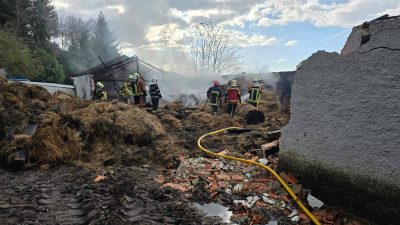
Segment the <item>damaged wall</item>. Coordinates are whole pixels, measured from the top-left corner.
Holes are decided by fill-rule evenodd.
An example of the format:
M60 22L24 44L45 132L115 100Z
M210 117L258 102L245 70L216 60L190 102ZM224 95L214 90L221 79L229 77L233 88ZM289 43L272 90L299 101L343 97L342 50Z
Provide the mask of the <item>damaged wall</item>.
M400 105L400 19L396 17L369 23L370 40L358 48L354 48L354 33L359 31L354 29L347 44L346 54L330 53L319 51L302 63L302 67L297 70L291 100L292 114L290 122L282 131L280 159L283 168L293 171L303 182L314 190L316 195L331 203L339 203L348 207L358 214L371 219L381 224L400 224L400 179Z

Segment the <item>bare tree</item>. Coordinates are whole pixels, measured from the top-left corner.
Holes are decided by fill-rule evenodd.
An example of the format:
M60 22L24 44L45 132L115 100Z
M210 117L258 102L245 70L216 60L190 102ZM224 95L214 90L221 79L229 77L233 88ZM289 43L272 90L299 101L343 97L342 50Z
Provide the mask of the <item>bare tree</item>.
M220 74L227 71L237 69L243 64L239 61L242 57L239 53L240 47L234 44L231 38L223 27L206 22L208 23L201 23L194 26L194 30L192 34L191 43L190 54L194 69L197 74L204 72L210 72L216 74Z

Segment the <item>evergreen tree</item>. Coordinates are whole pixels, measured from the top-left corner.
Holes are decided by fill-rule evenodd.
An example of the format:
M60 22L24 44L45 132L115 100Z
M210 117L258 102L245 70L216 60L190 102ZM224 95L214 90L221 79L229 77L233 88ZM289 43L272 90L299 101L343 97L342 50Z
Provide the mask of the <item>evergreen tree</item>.
M5 26L7 22L9 22L14 16L14 11L12 8L13 6L12 1L8 0L0 0L0 26Z
M64 83L65 75L63 66L59 63L57 59L54 55L47 51L39 48L34 53L34 55L35 59L39 60L44 70L33 80L41 82L60 83Z
M30 38L31 42L35 45L43 47L46 47L46 45L52 36L56 35L58 32L58 17L54 7L49 0L30 0L30 6L26 9L28 16L25 22L25 29L24 31L26 36Z
M106 20L105 16L101 11L98 16L94 33L94 39L93 43L95 48L95 53L99 56L104 60L110 60L116 57L120 56L119 49L119 43L116 42L116 39L113 33L110 29Z

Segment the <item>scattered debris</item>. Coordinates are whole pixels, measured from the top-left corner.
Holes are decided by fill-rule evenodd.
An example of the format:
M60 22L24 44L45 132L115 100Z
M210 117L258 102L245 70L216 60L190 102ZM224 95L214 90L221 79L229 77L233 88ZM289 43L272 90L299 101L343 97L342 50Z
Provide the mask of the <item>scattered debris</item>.
M94 182L99 182L107 178L107 177L103 175L99 175L95 177L97 178L94 179Z
M315 197L310 194L308 194L307 200L310 206L315 209L320 209L324 204L324 203Z

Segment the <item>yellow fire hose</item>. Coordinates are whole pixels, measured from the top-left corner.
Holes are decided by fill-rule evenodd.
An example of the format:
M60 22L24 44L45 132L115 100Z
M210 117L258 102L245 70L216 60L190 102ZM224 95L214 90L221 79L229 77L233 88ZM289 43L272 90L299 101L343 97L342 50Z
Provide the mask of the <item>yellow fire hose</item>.
M242 162L255 165L260 167L268 171L279 181L289 194L292 198L298 205L306 214L314 224L319 225L320 225L320 223L307 208L303 205L301 201L293 192L288 186L282 178L273 170L269 167L263 164L249 160L244 159L220 154L212 152L208 150L201 145L201 140L208 136L209 136L229 130L241 129L238 127L230 127L208 133L200 137L197 142L198 147L203 151L208 154L223 158Z

